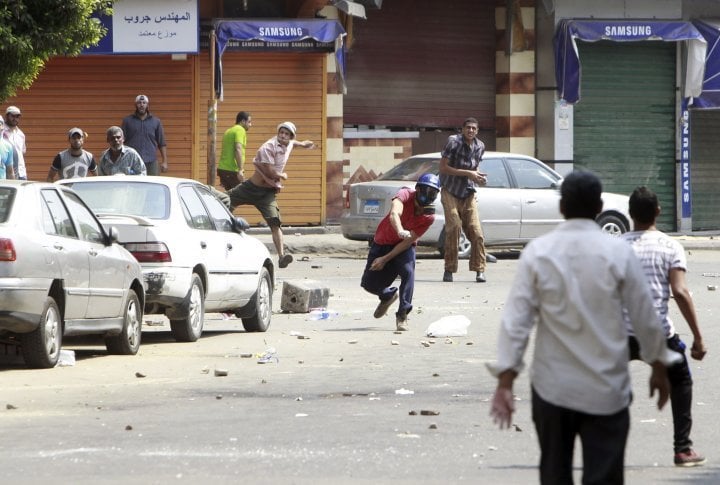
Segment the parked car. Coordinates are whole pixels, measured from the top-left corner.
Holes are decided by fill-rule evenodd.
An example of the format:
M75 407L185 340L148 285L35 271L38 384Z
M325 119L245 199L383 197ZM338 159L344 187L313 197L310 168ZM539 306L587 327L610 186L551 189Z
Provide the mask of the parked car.
M242 218L234 217L209 187L194 180L157 176L139 177L116 175L63 180L56 183L69 185L82 197L104 225L116 227L119 233L119 242L135 256L141 265L147 292L145 310L146 314L165 314L170 321L172 335L179 341L195 341L201 336L206 312L233 313L241 319L245 330L251 332L265 332L270 325L275 271L269 251L261 241L245 232L248 226Z
M487 185L477 190L476 197L485 238L485 246L523 246L534 238L551 230L563 220L559 207L559 188L563 180L562 176L537 159L525 155L497 152L485 152L479 170L487 174ZM353 240L371 240L378 224L388 212L392 198L400 188L405 186L413 188L418 177L427 172L439 174L440 153L429 153L409 157L373 181L353 184L349 188L346 203L346 210L341 219L341 227L344 237ZM604 209L597 220L604 231L616 235L626 232L630 227L630 218L628 212L628 196L603 192ZM436 220L419 241L419 245L438 248L442 255L444 244L444 212L439 196L436 202ZM469 257L470 243L462 233L459 243L459 257Z
M136 354L140 345L145 295L140 265L130 253L117 243L117 231L113 228L104 229L93 213L72 190L52 184L13 180L0 180L0 338L21 344L26 365L35 368L48 368L57 365L64 336L95 334L104 336L108 352L118 354Z

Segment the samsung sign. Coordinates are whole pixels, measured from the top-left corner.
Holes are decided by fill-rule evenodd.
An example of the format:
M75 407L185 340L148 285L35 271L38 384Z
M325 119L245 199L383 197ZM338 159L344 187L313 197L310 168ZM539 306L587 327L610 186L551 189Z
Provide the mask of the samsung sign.
M607 25L604 30L605 36L612 37L647 37L652 36L652 27L649 25Z

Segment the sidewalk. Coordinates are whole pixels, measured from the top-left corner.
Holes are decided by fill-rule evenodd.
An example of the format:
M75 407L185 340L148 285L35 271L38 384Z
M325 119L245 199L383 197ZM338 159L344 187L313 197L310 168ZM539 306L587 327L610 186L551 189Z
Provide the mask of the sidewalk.
M327 226L289 226L283 227L284 243L290 253L295 254L342 254L366 256L368 247L368 243L361 241L352 241L344 238L339 225L331 225ZM705 231L688 234L676 233L669 234L681 243L686 250L708 250L720 248L720 231ZM247 233L255 236L266 244L271 253L275 252L269 228L257 226L249 229Z

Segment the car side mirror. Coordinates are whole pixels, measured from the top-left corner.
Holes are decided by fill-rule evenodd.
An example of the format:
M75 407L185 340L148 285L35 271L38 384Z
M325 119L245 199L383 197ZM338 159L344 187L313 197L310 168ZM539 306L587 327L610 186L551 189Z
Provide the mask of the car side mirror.
M249 223L243 218L238 216L234 217L234 222L235 230L239 231L243 231L243 232L249 229L250 227Z
M113 244L118 242L119 237L119 233L116 227L115 226L111 226L108 230L108 236L109 244Z

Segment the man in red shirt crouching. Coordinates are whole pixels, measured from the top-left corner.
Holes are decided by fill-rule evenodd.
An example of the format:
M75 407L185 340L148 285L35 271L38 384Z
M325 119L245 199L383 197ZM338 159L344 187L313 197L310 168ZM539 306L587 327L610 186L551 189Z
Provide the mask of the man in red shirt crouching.
M380 301L374 313L374 318L381 318L386 314L389 308L399 297L400 301L396 317L396 326L399 331L408 331L407 315L412 309L417 240L424 234L434 221L434 202L440 190L439 177L428 172L419 178L414 190L407 188L400 189L393 199L389 212L378 225L367 259L366 267L360 285L367 291L378 296ZM399 288L390 286L399 275L401 281Z

